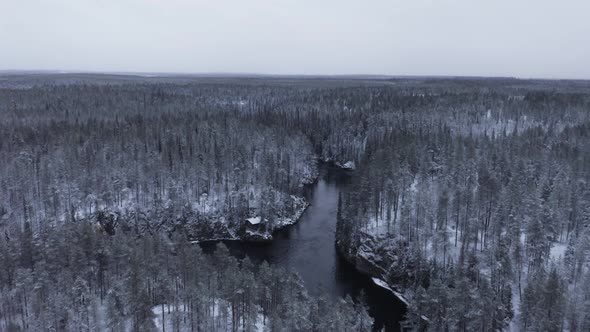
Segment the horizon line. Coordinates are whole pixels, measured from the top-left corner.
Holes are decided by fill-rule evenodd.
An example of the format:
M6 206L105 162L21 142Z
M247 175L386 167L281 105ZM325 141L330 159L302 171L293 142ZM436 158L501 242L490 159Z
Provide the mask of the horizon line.
M229 78L262 78L266 77L273 78L342 78L365 79L376 79L380 80L393 79L418 79L423 78L446 79L501 79L524 80L568 81L590 81L590 78L548 77L526 77L499 75L495 76L475 75L469 75L435 74L431 75L421 74L364 74L360 73L356 74L321 74L305 73L297 74L291 73L287 74L244 72L175 72L157 71L153 72L135 71L111 71L89 70L70 70L48 69L0 69L0 75L13 74L29 75L42 74L52 74L57 75L80 74L131 76L148 78L167 77L179 77L183 76L187 77L218 78L222 77Z

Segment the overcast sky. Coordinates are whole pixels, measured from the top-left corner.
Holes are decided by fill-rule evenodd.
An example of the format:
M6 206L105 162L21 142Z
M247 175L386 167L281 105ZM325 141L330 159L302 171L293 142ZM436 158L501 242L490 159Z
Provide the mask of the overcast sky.
M35 70L220 73L303 74L353 74L499 76L562 78L590 78L590 0L279 0L0 0L0 70Z

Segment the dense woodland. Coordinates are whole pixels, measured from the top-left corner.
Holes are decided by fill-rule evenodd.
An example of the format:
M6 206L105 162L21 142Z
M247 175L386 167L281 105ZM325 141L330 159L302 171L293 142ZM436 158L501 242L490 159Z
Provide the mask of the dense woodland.
M1 173L0 188L0 214L7 218L30 222L35 230L41 223L81 220L96 220L109 230L119 224L145 231L180 229L194 238L237 238L244 233L246 218L257 215L269 220L265 227L271 230L305 206L301 199L302 185L312 181L317 171L311 148L304 136L296 132L286 135L284 129L265 125L239 115L235 107L240 100L219 88L190 89L182 86L150 86L146 85L102 86L70 85L19 90L1 91L2 114L0 133Z
M561 90L519 92L510 89L486 92L479 90L469 93L424 98L400 112L384 112L376 116L381 120L371 126L372 138L368 143L354 185L340 200L338 243L344 253L364 269L404 291L411 303L408 320L414 326L436 331L493 331L508 328L525 331L586 331L590 329L590 124L590 94Z
M7 331L281 331L370 331L372 322L363 303L354 303L350 297L336 301L326 296L313 297L309 295L298 275L263 263L257 267L247 258L240 261L230 255L228 249L221 243L211 255L204 254L198 245L192 245L184 239L158 234L137 237L135 233L118 232L112 236L98 232L92 224L84 222L68 222L58 228L45 227L35 235L29 227L0 240L0 285L0 331Z
M340 196L336 242L339 251L357 267L399 290L410 302L407 325L434 331L491 331L509 328L526 331L587 331L590 327L590 83L569 81L524 81L512 79L189 79L147 79L107 77L8 77L0 87L0 226L5 234L0 241L1 265L10 267L0 273L2 329L93 330L101 320L111 330L165 328L201 330L256 330L262 318L270 331L354 331L367 329L371 322L362 304L309 297L296 276L264 265L255 268L248 260L238 262L222 247L209 257L186 241L222 238L251 239L253 233L267 236L279 227L293 222L305 207L304 190L317 176L317 160L354 161L357 167L348 190ZM259 217L262 223L253 229L246 218Z

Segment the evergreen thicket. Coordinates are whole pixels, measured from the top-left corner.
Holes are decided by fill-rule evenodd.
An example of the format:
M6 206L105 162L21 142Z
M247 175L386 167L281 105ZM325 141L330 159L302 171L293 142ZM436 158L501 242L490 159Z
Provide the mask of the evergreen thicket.
M304 188L317 177L317 160L355 163L353 182L339 199L336 245L344 257L400 290L410 301L407 325L437 331L499 331L511 325L525 331L586 331L590 324L590 84L580 81L530 81L510 79L236 79L152 79L74 76L49 79L11 78L0 87L0 225L3 235L0 244L1 330L90 330L103 321L111 331L129 328L146 331L163 320L175 329L189 327L193 330L253 330L261 317L270 330L362 331L369 320L363 307L347 299L333 303L325 298L310 298L297 277L265 265L256 268L247 260L235 261L222 246L210 258L186 240L220 238L246 238L254 232L265 236L294 220L304 207ZM257 216L263 222L253 230L246 220Z

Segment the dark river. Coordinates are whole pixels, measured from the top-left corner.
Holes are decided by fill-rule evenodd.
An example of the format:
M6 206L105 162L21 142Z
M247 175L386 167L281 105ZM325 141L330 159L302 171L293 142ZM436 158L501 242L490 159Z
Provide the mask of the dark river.
M253 262L259 263L264 260L273 265L280 265L291 271L296 271L303 279L307 288L312 295L324 292L333 296L343 297L349 294L355 299L363 289L366 292L370 315L375 319L375 330L385 327L385 331L400 331L399 323L405 313L405 305L388 291L375 285L370 278L361 273L337 254L335 244L336 219L339 191L349 183L350 175L345 171L323 165L320 170L320 177L316 184L309 188L308 200L311 204L297 223L274 234L274 240L270 243L264 244L229 241L224 242L233 254L239 257L248 255ZM210 242L202 244L205 251L213 246Z

